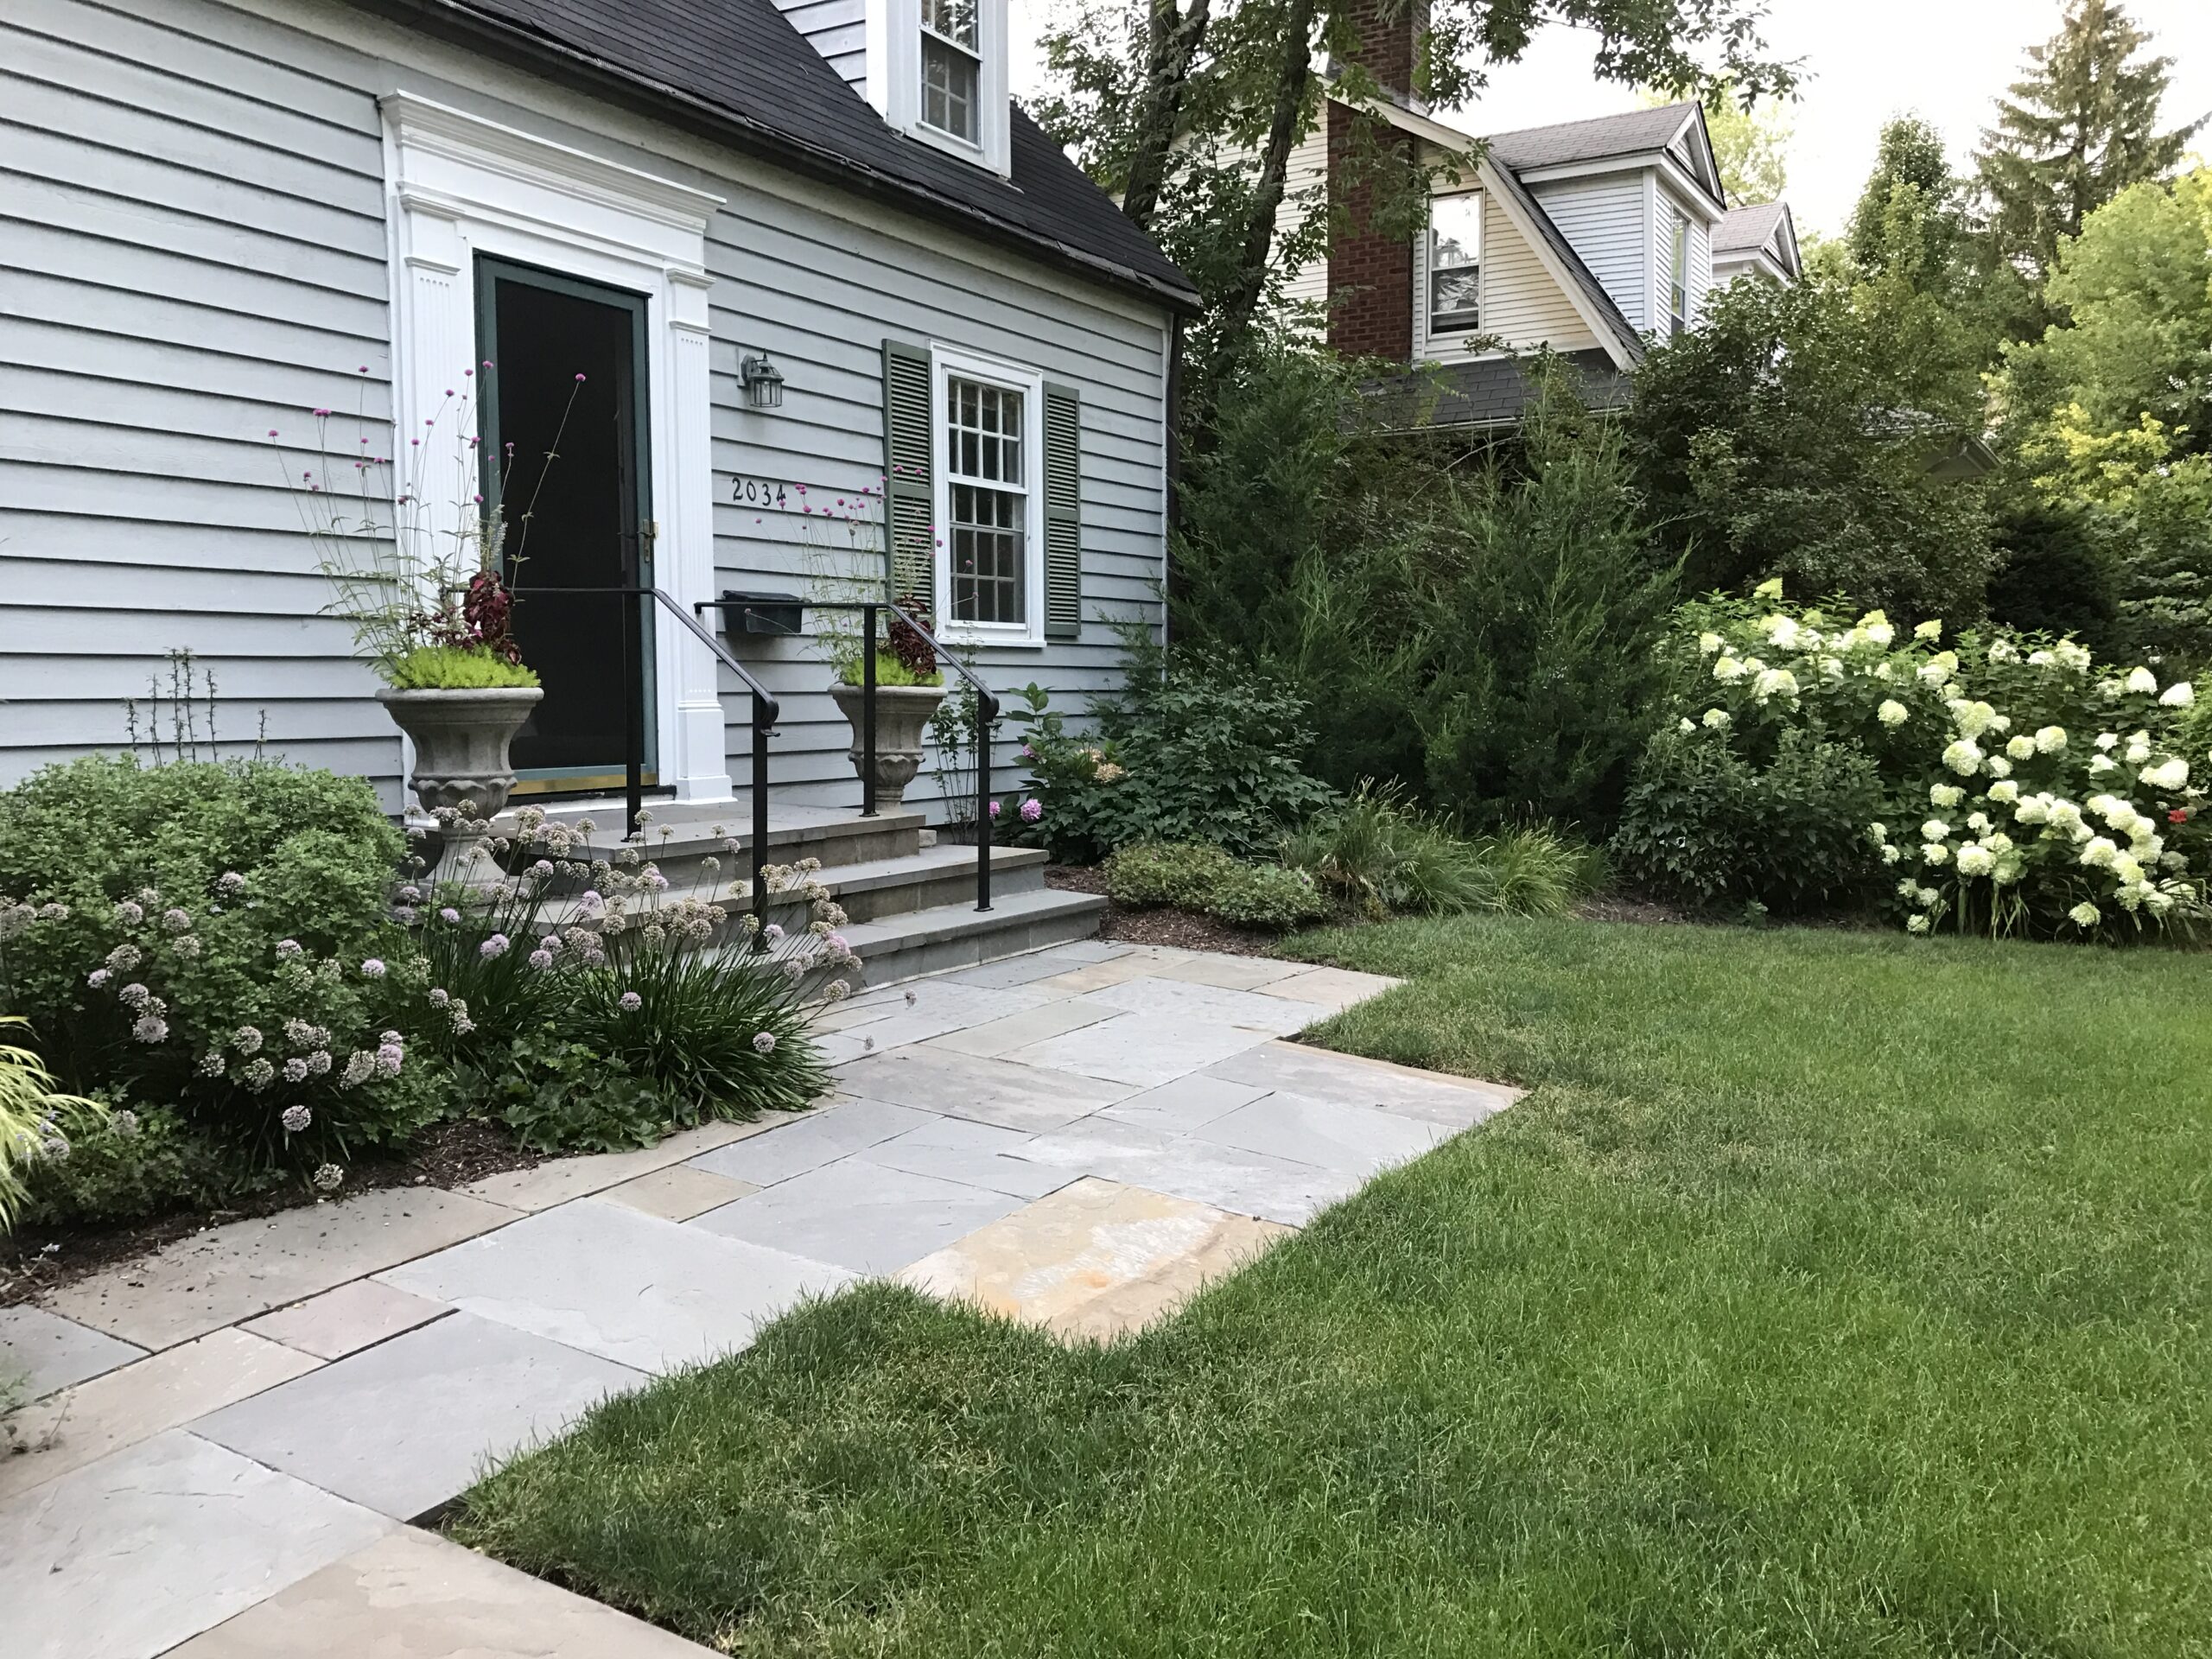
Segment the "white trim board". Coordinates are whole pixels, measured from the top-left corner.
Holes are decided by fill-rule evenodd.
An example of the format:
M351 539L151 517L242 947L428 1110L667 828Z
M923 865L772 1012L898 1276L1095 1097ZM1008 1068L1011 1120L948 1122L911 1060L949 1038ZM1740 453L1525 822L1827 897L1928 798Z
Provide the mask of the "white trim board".
M722 197L406 92L382 98L391 261L395 416L399 431L420 431L462 370L479 362L473 262L476 252L501 256L643 295L647 302L648 423L657 582L681 606L715 597L706 229ZM655 718L661 777L685 800L720 800L732 797L715 661L704 645L657 609ZM458 529L460 502L427 502L438 531Z

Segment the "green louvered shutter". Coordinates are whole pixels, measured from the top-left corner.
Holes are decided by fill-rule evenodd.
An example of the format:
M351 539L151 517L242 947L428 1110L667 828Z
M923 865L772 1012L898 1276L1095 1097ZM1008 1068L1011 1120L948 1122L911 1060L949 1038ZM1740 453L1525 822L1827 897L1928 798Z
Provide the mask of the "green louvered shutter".
M1080 507L1080 396L1075 389L1049 382L1045 386L1044 453L1045 534L1045 630L1047 639L1072 640L1080 637L1082 620Z
M882 347L885 449L885 501L887 578L892 598L916 595L934 609L933 462L931 361L926 347L887 338Z

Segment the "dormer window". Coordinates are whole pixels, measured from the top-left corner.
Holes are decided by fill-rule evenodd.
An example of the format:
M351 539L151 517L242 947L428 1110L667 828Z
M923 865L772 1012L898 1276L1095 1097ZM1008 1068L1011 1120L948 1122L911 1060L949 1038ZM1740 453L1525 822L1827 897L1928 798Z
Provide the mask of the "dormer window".
M896 131L1004 175L1010 173L1007 0L865 0L867 99Z
M976 0L921 0L921 121L936 130L970 143L976 143L982 69Z
M1478 193L1436 197L1431 202L1431 225L1428 235L1429 331L1432 335L1470 332L1481 327L1480 265L1482 200Z

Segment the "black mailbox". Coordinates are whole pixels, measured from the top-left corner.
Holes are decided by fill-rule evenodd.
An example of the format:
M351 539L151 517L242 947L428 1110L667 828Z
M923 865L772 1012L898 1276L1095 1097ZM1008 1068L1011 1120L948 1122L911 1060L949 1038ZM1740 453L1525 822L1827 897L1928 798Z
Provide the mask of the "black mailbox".
M725 590L721 594L724 633L729 637L741 634L798 635L801 631L803 601L800 595L784 592Z

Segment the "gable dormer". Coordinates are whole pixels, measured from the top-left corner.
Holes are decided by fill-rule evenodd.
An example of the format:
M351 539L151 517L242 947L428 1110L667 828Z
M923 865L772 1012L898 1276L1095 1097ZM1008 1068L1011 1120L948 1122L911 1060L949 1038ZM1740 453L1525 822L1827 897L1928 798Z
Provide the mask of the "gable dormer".
M775 0L786 19L896 131L1003 176L1009 175L1008 0Z

